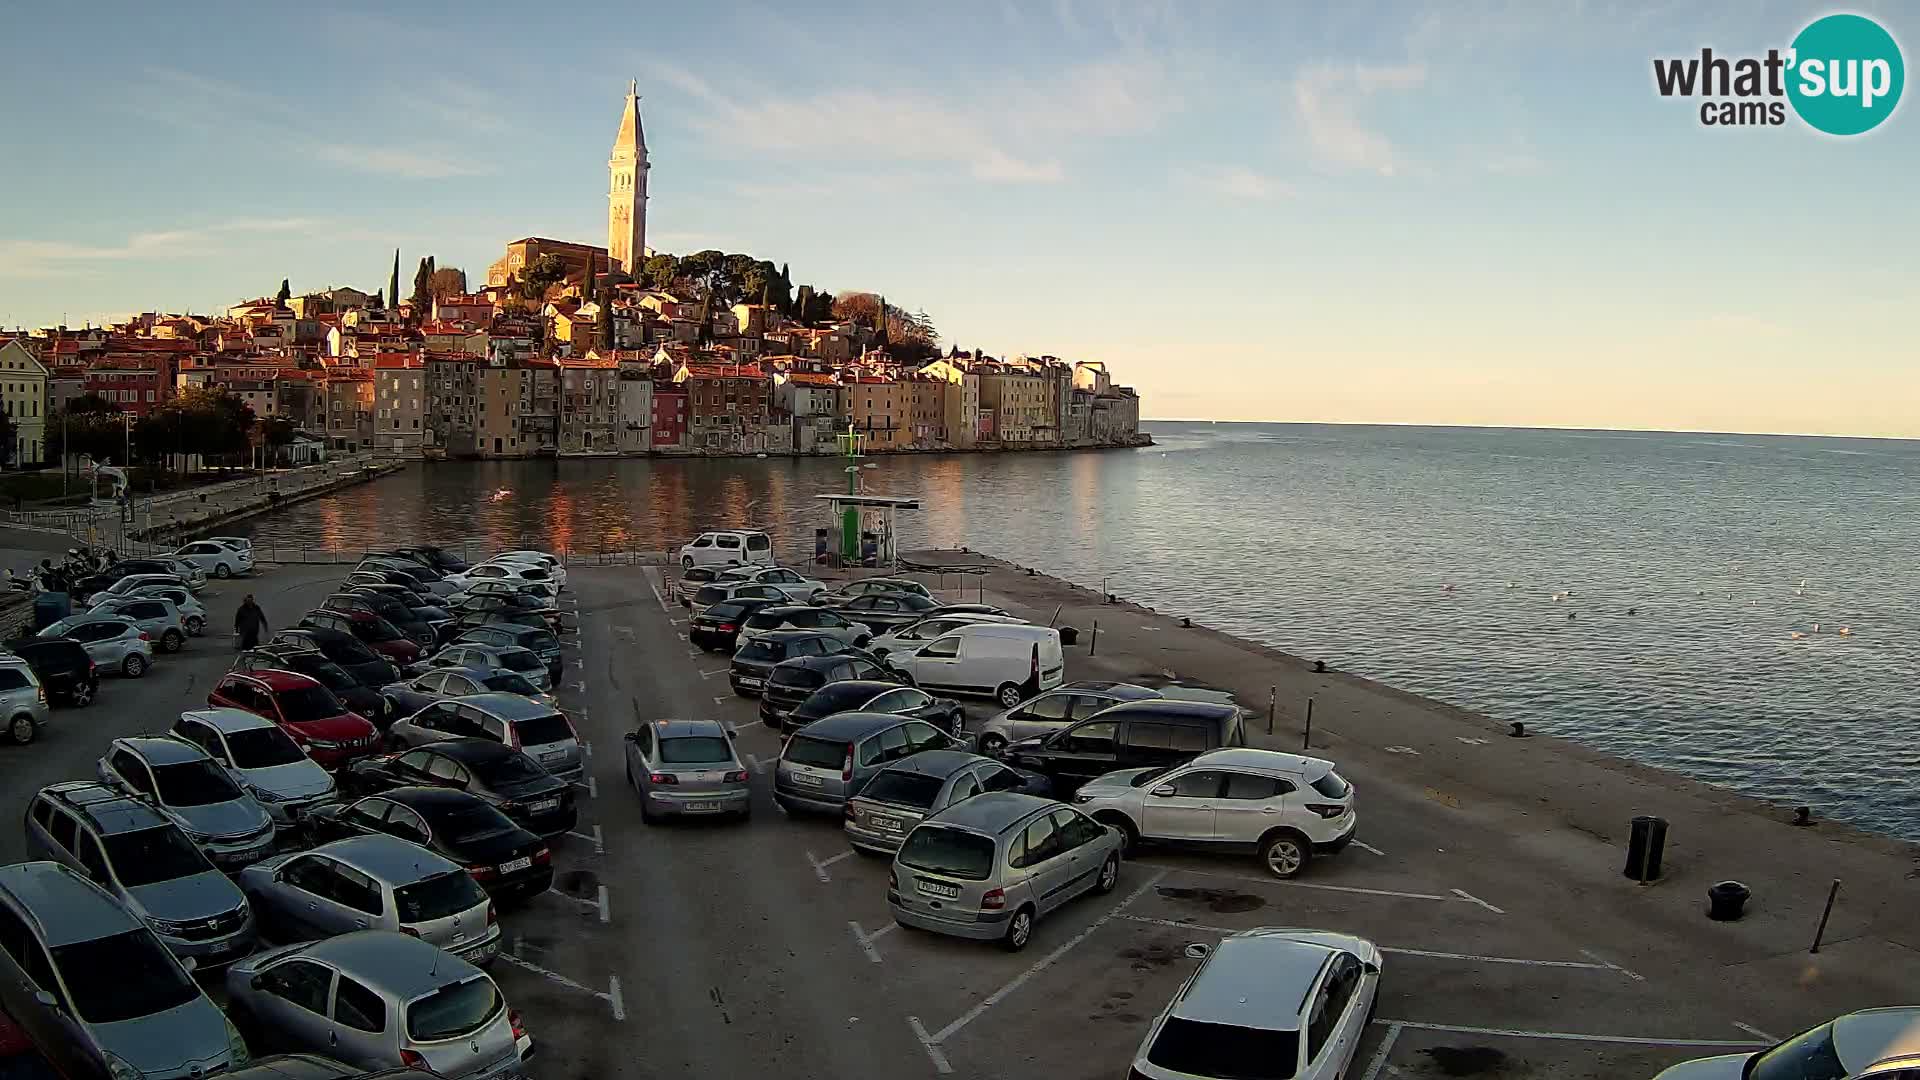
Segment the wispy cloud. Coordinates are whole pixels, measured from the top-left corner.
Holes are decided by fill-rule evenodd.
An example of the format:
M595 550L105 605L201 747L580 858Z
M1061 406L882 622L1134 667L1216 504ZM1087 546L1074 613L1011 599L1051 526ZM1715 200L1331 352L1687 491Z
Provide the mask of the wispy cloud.
M1293 83L1294 103L1316 162L1326 169L1369 171L1385 177L1405 172L1409 164L1405 155L1386 135L1365 125L1360 116L1360 106L1379 92L1416 89L1425 83L1428 72L1423 64L1388 66L1318 64L1298 72Z
M21 239L0 240L0 276L17 277L71 276L84 271L91 264L114 263L140 260L202 258L218 256L228 251L225 236L244 233L312 232L324 224L311 218L238 218L200 226L134 233L118 243L98 243Z
M426 179L486 175L494 170L482 164L399 148L370 145L327 143L309 147L311 155L321 161L364 172L406 178Z
M1184 170L1176 174L1177 178L1195 189L1235 199L1261 201L1292 196L1294 192L1290 186L1268 175L1243 166L1227 165L1205 168Z

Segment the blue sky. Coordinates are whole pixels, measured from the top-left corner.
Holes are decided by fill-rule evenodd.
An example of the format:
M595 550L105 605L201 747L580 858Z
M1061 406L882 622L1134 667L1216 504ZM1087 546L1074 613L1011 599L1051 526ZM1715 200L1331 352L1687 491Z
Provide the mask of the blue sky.
M628 77L640 79L653 166L649 240L662 251L718 247L791 263L795 278L832 290L875 289L932 317L961 346L1108 360L1158 417L1672 428L1920 436L1914 182L1920 139L1912 102L1868 137L1829 139L1800 126L1709 130L1690 104L1653 93L1652 57L1779 48L1826 7L1733 2L1648 5L1474 0L1426 5L1025 2L964 4L505 6L62 5L7 19L7 154L0 207L0 325L93 321L144 308L208 310L276 287L381 286L393 247L480 274L506 241L532 233L604 243L606 159ZM1920 17L1895 5L1865 5L1909 50Z

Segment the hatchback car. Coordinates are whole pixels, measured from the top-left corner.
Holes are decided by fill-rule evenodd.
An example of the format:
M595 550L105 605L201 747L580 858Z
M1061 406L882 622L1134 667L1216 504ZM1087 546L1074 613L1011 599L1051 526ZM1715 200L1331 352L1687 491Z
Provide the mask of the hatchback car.
M856 647L866 648L872 633L863 625L852 623L836 612L816 606L783 604L762 607L748 615L739 632L740 641L750 641L766 633L784 630L805 630L828 634Z
M502 668L489 669L473 668L434 667L408 681L391 684L380 691L386 701L386 710L397 718L408 716L438 701L492 692L515 694L554 707L553 699L519 673Z
M743 629L748 619L757 611L772 605L776 601L760 598L742 598L715 603L701 610L689 620L687 639L689 643L703 650L733 653L739 646Z
M321 842L353 836L381 833L423 846L459 864L497 901L519 900L548 890L553 880L552 852L547 843L477 796L458 790L429 787L398 787L345 804L333 804L319 809L309 820L311 833Z
M213 760L224 766L235 780L267 810L277 829L284 832L298 828L315 808L338 797L334 778L314 760L276 722L251 712L230 708L212 708L181 713L170 734L203 749Z
M30 803L26 817L26 843L33 856L59 862L90 878L148 925L175 956L193 958L202 969L228 963L253 950L257 931L248 903L238 887L173 825L150 807L102 784L80 781L52 785L41 790Z
M547 568L541 565L518 563L482 563L459 573L448 575L443 579L458 592L476 582L493 580L513 582L526 581L551 581L552 577Z
M381 594L356 591L343 591L327 596L321 603L321 609L349 614L364 613L383 619L397 629L416 645L423 649L432 647L436 642L436 630L427 621L415 615L412 608L397 598Z
M412 747L452 738L476 738L495 742L521 751L551 774L563 780L578 781L584 778L585 753L570 721L548 700L537 700L516 694L490 691L459 698L439 701L396 721L388 733L388 744L396 749Z
M193 564L205 574L222 579L251 572L253 568L253 558L250 546L242 548L211 540L200 540L183 546L173 553L174 558Z
M115 596L103 597L89 609L89 614L121 617L133 622L153 640L157 643L159 650L166 653L178 652L184 645L189 631L178 608L169 601L156 596Z
M938 608L936 601L914 593L899 592L895 593L872 593L856 596L840 601L829 601L833 610L850 621L864 625L875 635L884 635L890 631L921 619Z
M139 586L127 594L127 599L145 597L162 599L172 603L179 612L182 626L190 636L202 636L206 630L207 612L203 604L182 586L156 584Z
M445 606L403 584L376 582L357 582L350 579L342 583L340 591L350 593L380 596L394 599L408 608L413 619L425 622L430 625L450 619L452 615Z
M778 567L740 566L723 571L715 580L719 582L735 581L777 588L790 602L809 604L827 591L824 584L816 580L809 579L788 568Z
M127 737L113 740L96 768L102 781L151 805L181 829L219 868L230 872L266 857L272 852L275 835L274 824L267 812L200 748L170 737Z
M1081 787L1073 798L1074 804L1097 820L1120 830L1129 842L1163 843L1219 851L1255 852L1266 871L1282 879L1298 876L1314 856L1335 854L1352 842L1357 826L1353 787L1336 772L1332 761L1247 747L1208 751L1182 766L1125 770L1107 774Z
M734 749L731 735L718 722L709 720L661 720L624 735L625 777L640 799L642 820L648 824L664 816L693 815L730 815L745 819L750 816L750 776Z
M12 743L23 745L32 742L49 720L48 696L32 666L22 658L0 654L0 729Z
M81 643L70 638L37 638L15 643L10 650L25 661L47 692L52 704L84 707L93 700L98 688L99 678L97 665Z
M58 620L40 631L35 637L42 639L69 639L80 643L99 670L115 672L130 678L140 678L152 667L154 651L150 637L130 620L116 616L81 614Z
M929 750L915 753L879 771L856 797L847 803L844 829L850 844L857 850L889 855L896 851L903 839L919 821L954 804L987 791L1009 791L1045 797L1051 790L1047 780L1037 774L1017 772L992 760L960 750Z
M813 631L791 630L763 634L741 645L732 657L729 673L729 682L735 693L742 696L757 696L763 689L767 679L775 667L784 661L801 657L815 657L854 652L854 648L839 637Z
M688 600L688 608L693 611L703 611L715 605L736 601L758 600L771 604L789 604L792 600L775 586L755 584L748 582L717 579L695 591Z
M42 861L0 866L0 925L6 926L5 948L0 948L0 1004L65 1077L111 1077L115 1080L195 1080L247 1064L250 1052L240 1034L189 975L188 970L139 919L107 892L64 865Z
M487 645L474 642L460 642L448 646L431 657L412 666L411 673L418 674L426 670L449 667L509 670L523 677L543 693L552 693L555 683L544 662L531 650L518 646Z
M455 738L402 752L356 762L346 774L349 789L373 794L397 786L432 786L466 791L485 800L520 825L548 839L572 829L578 820L572 785L551 775L519 750L482 738Z
M382 617L363 611L336 611L325 609L312 609L305 613L297 624L299 628L328 629L350 634L397 666L403 666L417 660L421 653L421 646L406 634Z
M262 925L275 940L286 941L329 937L362 929L393 930L429 942L480 967L497 956L500 932L491 899L461 866L412 842L382 833L371 833L324 843L303 853L276 855L241 872L238 880Z
M1178 765L1208 750L1245 745L1242 714L1236 705L1164 697L1120 703L1047 736L1024 739L1008 744L1003 758L1013 765L1047 774L1063 789L1120 769Z
M406 1069L451 1080L507 1080L522 1073L522 1061L533 1053L533 1042L491 978L474 966L418 938L385 931L369 930L259 953L229 969L225 982L232 1012L251 1042L274 1051L315 1051L368 1071Z
M505 648L515 647L527 649L535 654L546 667L550 680L557 682L562 670L562 655L559 640L550 630L534 627L500 624L499 623L467 628L450 644L474 644Z
M1679 1063L1659 1073L1655 1080L1803 1080L1807 1077L1830 1077L1856 1080L1909 1080L1920 1067L1920 1006L1897 1006L1854 1011L1794 1036L1760 1052L1720 1055Z
M240 652L229 670L237 674L251 674L266 671L286 671L312 678L334 694L351 711L379 726L391 720L390 704L377 688L365 685L347 668L329 659L325 654L310 648L271 644ZM380 661L380 673L391 669L384 661Z
M955 613L929 614L912 622L893 628L873 639L869 647L876 656L883 657L892 652L911 651L962 626L988 622L1023 623L1027 621L1010 615Z
M863 656L848 654L830 654L816 657L800 657L780 662L767 676L766 685L761 688L760 718L764 724L789 732L798 726L791 719L792 711L821 687L842 680L899 682L898 677L876 662Z
M316 650L347 671L361 686L378 687L398 680L399 668L350 634L336 630L311 628L277 631L269 645Z
M836 714L808 726L788 739L782 749L775 772L774 797L777 804L789 813L808 812L843 814L847 800L860 793L875 774L887 766L920 751L954 749L959 742L924 721L889 714L856 712Z
M119 578L109 587L90 596L87 602L92 603L109 596L129 595L138 589L155 584L168 584L186 588L191 593L201 592L206 581L196 570L187 575L174 570L165 570L160 572L127 574Z
M1033 795L997 791L968 798L926 819L909 834L894 858L887 896L892 915L901 925L966 938L997 941L1014 952L1029 944L1035 922L1084 892L1108 893L1117 885L1122 837L1074 809Z
M288 671L264 670L243 674L230 672L220 678L207 697L208 706L250 712L278 724L302 750L323 766L333 768L378 750L379 731L371 722L346 707L332 692L313 678Z
M1046 736L1121 702L1161 697L1161 691L1128 683L1105 681L1081 681L1065 684L998 713L981 723L976 734L976 748L983 754L999 756L1009 744L1037 736Z
M895 595L903 593L911 593L929 600L933 599L932 593L922 583L902 578L868 578L846 583L830 591L815 602L831 605L836 605L860 596L875 595Z
M1130 1075L1149 1080L1282 1076L1308 1080L1333 1080L1350 1075L1377 997L1383 962L1380 950L1367 940L1346 934L1291 929L1259 928L1230 935L1211 948L1199 966L1145 1034L1133 1060Z

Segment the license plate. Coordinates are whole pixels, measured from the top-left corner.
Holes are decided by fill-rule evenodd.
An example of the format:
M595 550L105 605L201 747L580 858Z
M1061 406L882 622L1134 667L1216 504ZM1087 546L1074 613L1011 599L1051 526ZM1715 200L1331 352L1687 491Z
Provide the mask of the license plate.
M811 787L821 787L824 781L818 776L809 773L794 771L790 775L794 782L802 786Z
M955 899L959 897L961 891L959 886L921 879L917 881L917 890L922 894L940 897L946 899Z
M737 681L742 687L747 687L758 688L764 685L764 679L743 676L738 678Z
M497 942L490 942L459 955L476 966L483 965L494 958L497 953L498 947Z
M684 811L688 813L708 813L717 812L720 808L718 803L708 802L687 803L684 807Z
M532 865L531 857L522 857L499 865L499 872L505 874L527 869Z
M539 759L544 762L552 762L561 760L566 757L566 751L562 750L560 751L542 752Z
M893 817L877 815L872 815L869 819L872 824L883 831L897 833L902 830L903 822L899 819Z
M557 809L559 805L559 800L557 799L547 799L535 801L529 804L530 811L538 813Z

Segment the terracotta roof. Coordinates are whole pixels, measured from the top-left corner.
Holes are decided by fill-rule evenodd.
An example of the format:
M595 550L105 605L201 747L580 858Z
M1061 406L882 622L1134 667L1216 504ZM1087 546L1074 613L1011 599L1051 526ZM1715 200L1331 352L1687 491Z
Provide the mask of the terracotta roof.
M612 357L566 357L559 360L560 367L567 369L613 369L617 367L617 360Z
M419 358L413 354L378 354L374 359L374 367L378 370L408 370L421 369L423 365Z
M766 377L757 364L733 365L689 365L684 365L690 377L714 379L758 379Z
M834 377L826 374L814 372L796 372L788 375L788 381L800 385L822 387L832 387L840 385Z

